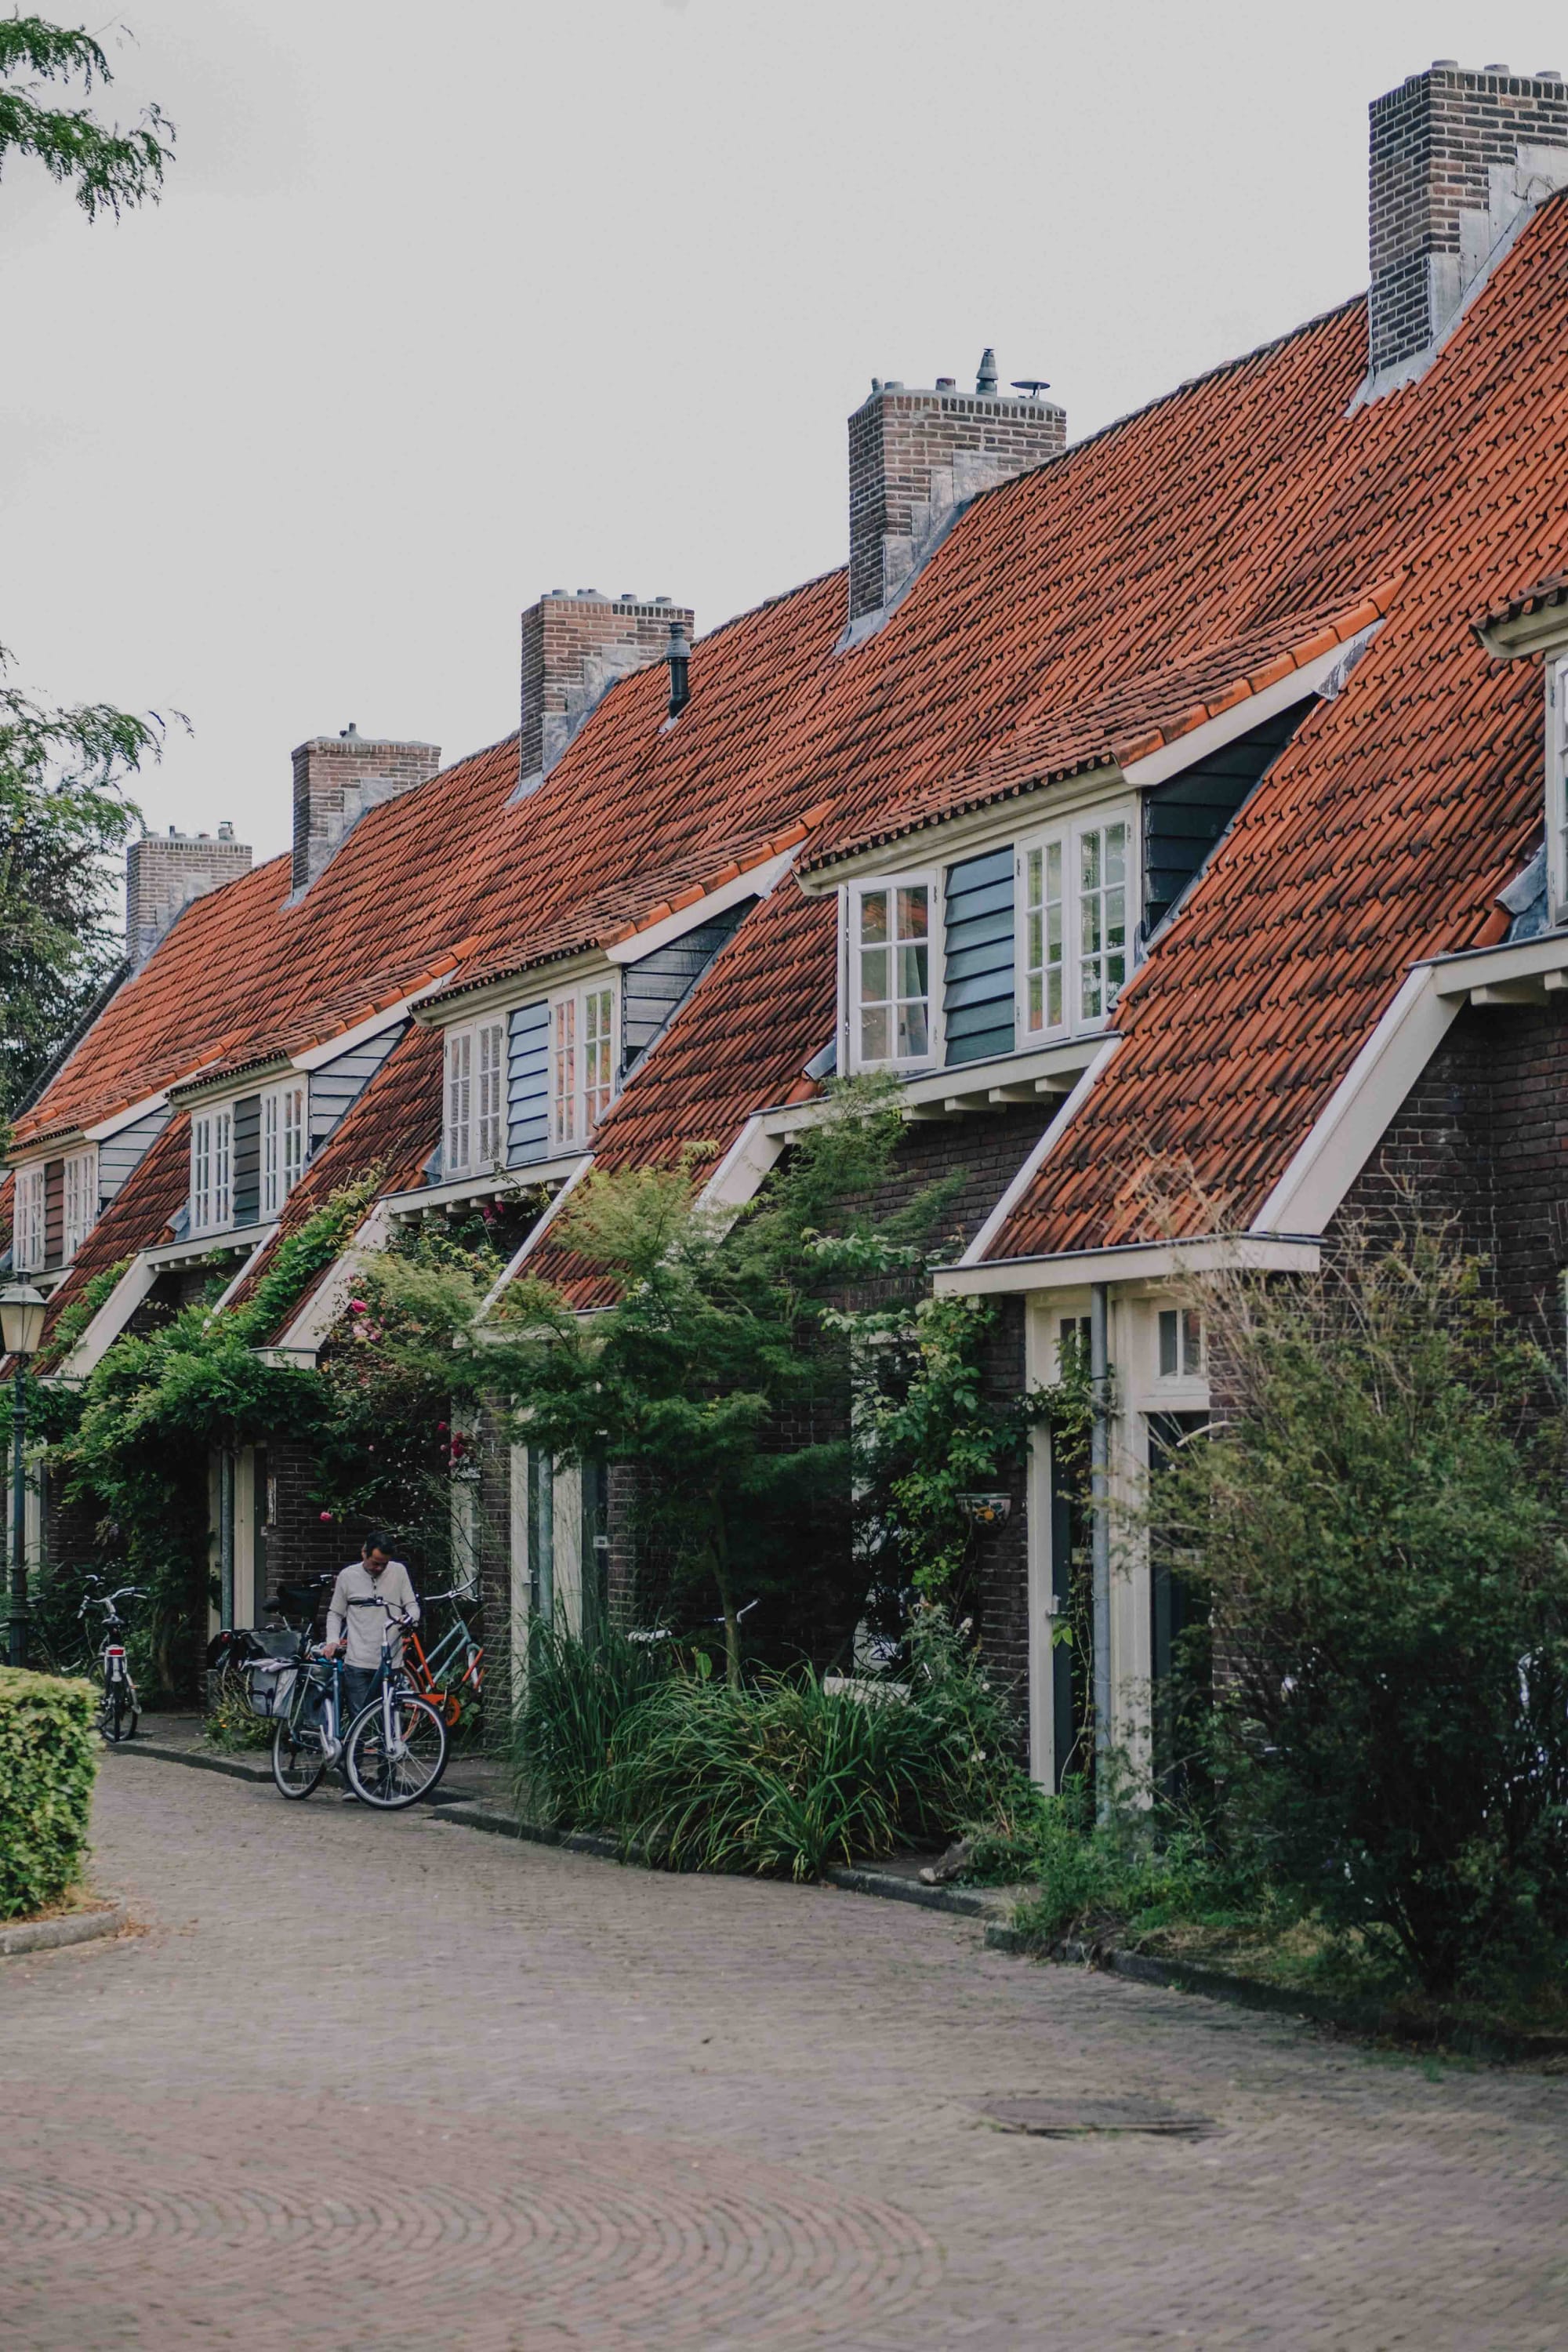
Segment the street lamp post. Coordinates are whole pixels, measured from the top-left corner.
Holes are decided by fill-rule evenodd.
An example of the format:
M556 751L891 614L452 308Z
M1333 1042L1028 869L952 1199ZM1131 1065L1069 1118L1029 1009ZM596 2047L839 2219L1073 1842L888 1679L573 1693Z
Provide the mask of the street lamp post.
M41 1343L47 1307L45 1297L30 1285L17 1282L0 1289L0 1342L14 1362L12 1513L8 1659L13 1667L26 1666L28 1592L26 1538L26 1379L27 1363Z

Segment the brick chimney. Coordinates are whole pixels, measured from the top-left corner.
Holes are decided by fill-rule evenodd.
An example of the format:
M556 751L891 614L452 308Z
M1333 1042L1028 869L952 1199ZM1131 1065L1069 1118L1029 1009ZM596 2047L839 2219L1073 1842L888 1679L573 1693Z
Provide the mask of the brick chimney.
M292 884L295 894L304 891L321 871L353 825L366 810L428 781L440 769L440 748L428 743L363 738L353 724L336 737L311 739L293 751L293 834Z
M1497 248L1537 203L1568 180L1568 87L1554 69L1522 76L1498 63L1464 70L1453 60L1439 59L1373 103L1370 111L1370 201L1369 397L1420 373Z
M932 391L909 390L900 382L874 383L870 396L848 421L850 539L848 626L845 647L871 634L941 541L956 514L977 494L1060 453L1066 444L1066 412L1038 396L1047 386L1031 379L1027 391L998 392L994 356L988 349L982 361L973 394L958 392L954 379L940 379Z
M694 614L664 597L644 601L630 593L613 599L588 589L572 595L555 589L523 614L521 626L521 709L519 795L527 795L544 780L608 688L625 675L668 658L672 624L679 624L689 637L694 631Z
M252 848L236 842L232 824L225 822L216 834L181 835L171 825L166 835L144 835L128 844L126 869L126 950L133 970L142 964L178 914L192 899L251 871Z

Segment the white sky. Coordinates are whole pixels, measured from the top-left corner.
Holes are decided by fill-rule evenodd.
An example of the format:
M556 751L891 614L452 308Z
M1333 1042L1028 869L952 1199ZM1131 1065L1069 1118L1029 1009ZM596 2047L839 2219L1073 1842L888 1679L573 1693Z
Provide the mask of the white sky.
M262 856L286 845L291 746L342 727L437 740L449 761L516 725L518 612L550 586L664 593L695 604L699 629L844 559L847 533L844 421L872 377L972 379L983 345L995 345L1003 376L1047 376L1075 436L1364 286L1366 104L1435 56L1568 69L1568 19L1539 0L1322 0L1307 11L1216 0L121 0L135 45L112 47L120 79L100 103L127 116L153 96L178 124L178 156L163 205L94 227L36 165L14 163L0 187L1 632L22 683L52 698L183 709L195 729L139 788L149 824L212 830L226 817Z

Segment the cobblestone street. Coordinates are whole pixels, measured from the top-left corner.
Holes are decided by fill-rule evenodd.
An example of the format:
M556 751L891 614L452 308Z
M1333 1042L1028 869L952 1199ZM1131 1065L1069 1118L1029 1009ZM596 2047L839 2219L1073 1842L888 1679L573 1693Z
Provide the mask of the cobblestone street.
M300 2347L701 2347L809 2344L934 2352L936 2347L1328 2347L1550 2352L1568 2345L1568 2079L1380 2060L1293 2027L1164 1991L985 1952L976 1925L834 1891L657 1876L412 1816L385 1822L328 1797L291 1809L268 1790L156 1761L107 1758L96 1813L99 1883L128 1893L142 1933L0 1965L0 2231L6 2273L0 2335L9 2352L177 2352L195 2344ZM986 2099L1028 2092L1068 2100L1145 2099L1212 2127L1190 2137L1015 2136L984 2119Z

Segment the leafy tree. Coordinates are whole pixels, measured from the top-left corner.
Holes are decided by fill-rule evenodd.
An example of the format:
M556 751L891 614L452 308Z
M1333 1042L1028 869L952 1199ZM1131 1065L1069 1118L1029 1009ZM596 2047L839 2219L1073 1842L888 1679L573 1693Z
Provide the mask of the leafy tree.
M48 710L5 680L5 652L0 647L0 1116L20 1103L79 1021L120 957L120 943L109 922L112 886L109 859L138 821L140 812L124 796L124 782L144 761L160 757L165 723L154 713L139 718L100 703Z
M1215 1786L1231 1833L1333 1927L1356 1930L1437 1995L1561 1958L1568 1945L1568 1559L1563 1528L1563 1429L1551 1368L1539 1348L1509 1328L1480 1262L1458 1255L1446 1234L1406 1217L1389 1246L1356 1234L1316 1276L1289 1286L1241 1278L1206 1285L1203 1299L1226 1418L1214 1443L1184 1449L1156 1482L1153 1528L1211 1604Z
M37 16L19 15L0 20L0 172L13 153L36 159L58 184L75 184L76 200L90 220L104 209L118 218L122 209L159 199L176 133L155 103L145 109L138 125L108 127L85 107L40 104L42 86L79 80L83 93L90 93L95 80L106 86L114 79L101 46L83 29L59 26Z
M875 1217L872 1194L888 1173L901 1127L885 1088L857 1083L839 1089L829 1118L802 1138L763 1195L737 1217L696 1206L690 1169L637 1171L589 1179L563 1223L563 1238L580 1261L603 1276L615 1302L585 1318L542 1284L521 1285L508 1301L505 1325L475 1357L474 1375L516 1402L518 1435L565 1462L605 1461L634 1473L641 1535L668 1573L668 1603L677 1612L720 1605L730 1683L741 1676L741 1606L766 1595L792 1614L804 1643L834 1646L852 1632L867 1578L853 1538L856 1514L848 1413L850 1341L829 1302L847 1284L912 1276L923 1263L915 1237L930 1222L941 1196L929 1192L889 1216Z

